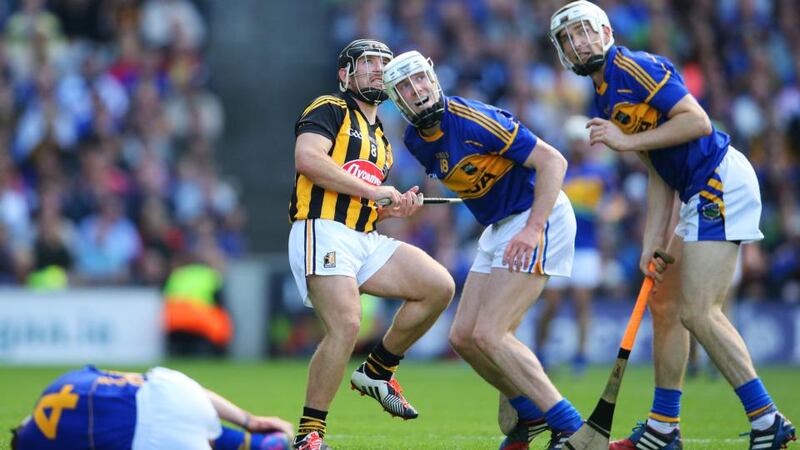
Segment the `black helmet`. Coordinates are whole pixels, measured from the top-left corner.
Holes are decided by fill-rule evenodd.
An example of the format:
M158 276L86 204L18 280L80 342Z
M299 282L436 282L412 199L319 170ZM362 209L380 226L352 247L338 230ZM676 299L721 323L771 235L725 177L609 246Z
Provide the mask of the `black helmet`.
M356 61L363 56L380 56L382 59L391 60L394 55L387 45L379 41L370 39L357 39L346 46L340 53L337 60L337 68L346 70L347 76L345 83L338 79L340 91L343 92L350 90L356 98L367 103L371 103L377 105L388 98L385 89L379 89L368 86L363 88L356 82L356 86L349 86L349 77L354 74L356 66Z

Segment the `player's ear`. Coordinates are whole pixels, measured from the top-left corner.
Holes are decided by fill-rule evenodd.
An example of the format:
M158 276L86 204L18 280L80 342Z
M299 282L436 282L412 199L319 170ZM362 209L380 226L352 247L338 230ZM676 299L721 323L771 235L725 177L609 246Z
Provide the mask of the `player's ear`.
M613 29L610 27L605 25L601 27L604 34L604 42L608 42L613 35Z
M338 84L341 92L345 92L349 86L349 74L347 68L338 68L337 78Z

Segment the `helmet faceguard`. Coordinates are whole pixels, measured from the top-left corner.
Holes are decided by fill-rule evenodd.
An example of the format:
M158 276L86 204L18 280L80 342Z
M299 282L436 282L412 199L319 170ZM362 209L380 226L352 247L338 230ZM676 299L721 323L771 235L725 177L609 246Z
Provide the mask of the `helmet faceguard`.
M586 0L578 0L564 6L554 13L551 19L550 31L549 36L559 55L559 59L564 67L582 76L590 75L603 67L608 51L614 42L613 34L607 39L602 27L612 30L608 16L600 7ZM580 24L580 30L576 33L583 33L588 45L600 43L602 48L602 54L592 54L582 58L578 52L573 37L576 22ZM568 51L581 62L575 63L567 55ZM599 38L593 38L589 32L589 28L598 34ZM565 33L564 40L559 38L560 33Z
M444 96L433 67L433 62L416 51L411 51L399 55L385 66L383 78L389 97L398 108L405 120L415 127L422 129L432 128L441 122L444 111Z
M338 79L340 92L350 91L357 99L374 105L378 105L388 98L384 87L374 87L369 80L369 72L366 80L360 79L357 69L360 65L367 64L369 57L379 57L381 71L393 57L393 53L386 44L376 40L366 39L358 39L347 45L340 53L337 60L338 69L345 69L346 73L345 80Z

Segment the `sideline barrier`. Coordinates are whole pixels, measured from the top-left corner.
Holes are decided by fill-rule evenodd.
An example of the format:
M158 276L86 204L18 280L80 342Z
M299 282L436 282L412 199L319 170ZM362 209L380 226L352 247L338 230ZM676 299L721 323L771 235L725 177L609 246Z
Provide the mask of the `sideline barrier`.
M161 321L162 315L160 293L153 289L123 288L98 288L94 289L74 289L49 293L39 293L24 289L0 289L0 364L135 364L150 365L160 361L164 354L164 342Z

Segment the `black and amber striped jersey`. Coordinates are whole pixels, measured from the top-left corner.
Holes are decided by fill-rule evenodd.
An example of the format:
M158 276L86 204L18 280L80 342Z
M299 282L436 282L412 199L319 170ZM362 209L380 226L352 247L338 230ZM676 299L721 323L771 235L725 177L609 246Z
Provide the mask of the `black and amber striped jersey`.
M330 139L333 143L328 152L329 156L348 173L373 185L381 185L386 178L393 163L391 147L385 136L379 119L371 126L349 93L339 93L318 97L306 107L295 124L295 136L305 133L317 133ZM321 218L337 221L356 231L369 232L374 230L377 219L377 209L374 201L324 189L302 174L297 173L289 208L289 221Z

